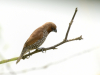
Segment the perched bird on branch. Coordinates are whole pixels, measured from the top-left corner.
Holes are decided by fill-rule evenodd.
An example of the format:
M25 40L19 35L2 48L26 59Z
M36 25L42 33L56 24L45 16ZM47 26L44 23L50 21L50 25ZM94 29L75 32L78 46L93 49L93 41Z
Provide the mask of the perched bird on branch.
M49 33L53 31L56 32L57 32L56 25L53 23L51 22L47 22L38 28L33 32L25 43L21 53L18 59L17 60L16 64L17 64L27 52L31 52L29 51L33 49L38 49L40 45L41 46L42 45Z

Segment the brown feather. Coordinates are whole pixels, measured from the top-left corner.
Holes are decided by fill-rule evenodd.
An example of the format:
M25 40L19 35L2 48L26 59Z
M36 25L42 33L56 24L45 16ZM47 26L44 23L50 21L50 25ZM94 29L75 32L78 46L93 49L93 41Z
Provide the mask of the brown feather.
M43 37L43 30L42 29L38 29L32 33L26 42L25 41L24 47L26 47L33 44L37 41Z
M20 58L18 58L16 63L17 63L22 59L23 55L33 49L35 49L39 47L41 44L42 46L42 44L45 40L48 34L52 31L56 30L56 25L54 23L50 22L46 22L45 24L38 28L33 32L25 43L22 51L19 57Z

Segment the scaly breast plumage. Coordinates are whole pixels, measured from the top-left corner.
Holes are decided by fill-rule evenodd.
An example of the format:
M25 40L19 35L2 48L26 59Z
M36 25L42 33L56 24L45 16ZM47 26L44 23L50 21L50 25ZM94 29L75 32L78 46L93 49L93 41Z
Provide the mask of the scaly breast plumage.
M48 32L46 31L44 31L43 36L44 37L33 44L27 47L27 48L31 50L31 49L35 49L42 45L46 38L48 34Z

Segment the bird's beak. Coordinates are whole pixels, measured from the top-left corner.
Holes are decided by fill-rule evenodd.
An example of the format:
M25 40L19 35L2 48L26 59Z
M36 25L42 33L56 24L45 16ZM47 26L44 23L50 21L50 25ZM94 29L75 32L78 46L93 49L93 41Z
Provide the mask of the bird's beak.
M55 32L57 32L57 29L52 30Z

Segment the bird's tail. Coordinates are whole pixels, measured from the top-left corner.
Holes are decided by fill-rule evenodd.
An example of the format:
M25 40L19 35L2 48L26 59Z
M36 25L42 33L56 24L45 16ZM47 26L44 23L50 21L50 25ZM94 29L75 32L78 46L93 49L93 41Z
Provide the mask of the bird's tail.
M20 55L17 60L16 64L21 60L23 56L27 51L26 47L25 49L24 47Z
M16 64L21 60L23 55L21 54L18 58Z
M16 62L16 64L21 60L23 56L27 51L28 50L23 48L23 49L21 53Z

